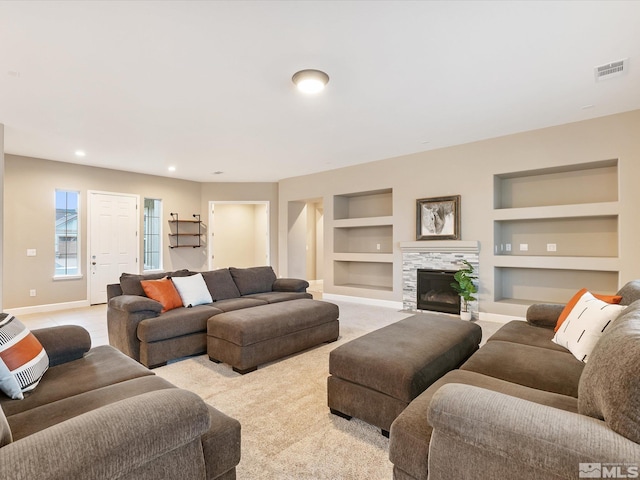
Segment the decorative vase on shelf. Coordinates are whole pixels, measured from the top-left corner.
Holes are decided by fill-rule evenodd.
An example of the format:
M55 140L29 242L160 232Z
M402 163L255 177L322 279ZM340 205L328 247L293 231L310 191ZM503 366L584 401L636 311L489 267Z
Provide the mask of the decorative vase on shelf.
M474 282L478 278L475 274L473 266L466 260L463 260L464 268L457 271L454 275L455 282L451 283L451 287L457 292L461 299L461 311L460 316L462 320L471 320L471 313L469 310L469 302L477 300L473 295L478 292L478 290Z

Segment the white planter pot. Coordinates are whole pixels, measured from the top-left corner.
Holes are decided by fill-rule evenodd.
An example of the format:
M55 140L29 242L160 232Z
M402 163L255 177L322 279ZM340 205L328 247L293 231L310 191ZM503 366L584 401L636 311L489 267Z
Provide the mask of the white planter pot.
M461 320L470 321L472 317L472 315L470 311L462 311L460 314L460 316Z

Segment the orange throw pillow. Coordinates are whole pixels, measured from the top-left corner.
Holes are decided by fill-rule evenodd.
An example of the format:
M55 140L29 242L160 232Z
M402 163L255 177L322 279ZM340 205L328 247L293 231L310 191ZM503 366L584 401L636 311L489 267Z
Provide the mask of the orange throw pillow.
M170 278L164 277L163 279L155 280L144 280L140 282L146 296L161 303L163 308L161 313L183 306L182 300Z
M569 314L583 295L588 291L585 287L575 294L567 304L561 313L557 321L554 331L557 332L562 324L566 319ZM622 296L612 295L604 295L592 293L594 297L607 303L614 304L619 304L622 299Z

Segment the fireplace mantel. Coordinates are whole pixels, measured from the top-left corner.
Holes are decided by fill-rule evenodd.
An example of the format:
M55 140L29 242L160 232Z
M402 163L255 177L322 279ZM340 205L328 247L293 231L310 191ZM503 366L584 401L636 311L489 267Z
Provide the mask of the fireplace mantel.
M459 270L465 260L472 264L477 270L478 266L480 242L476 241L444 240L427 240L423 241L416 241L400 242L399 246L402 252L403 280L403 310L415 311L417 307L416 297L417 293L417 269ZM473 301L470 307L472 312L478 314L478 303Z
M445 253L479 253L479 241L440 240L428 240L426 241L417 241L401 242L399 244L401 251L406 252Z

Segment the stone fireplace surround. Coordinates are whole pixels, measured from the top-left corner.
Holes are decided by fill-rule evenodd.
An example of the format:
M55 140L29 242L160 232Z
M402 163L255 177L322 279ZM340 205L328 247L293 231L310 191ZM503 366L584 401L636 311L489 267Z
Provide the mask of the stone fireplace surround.
M462 265L462 260L467 260L478 272L479 254L479 241L443 240L426 240L424 241L400 242L402 254L403 300L403 309L409 311L417 311L416 299L417 295L417 269L458 270ZM478 318L478 302L470 302L470 309L474 318Z

